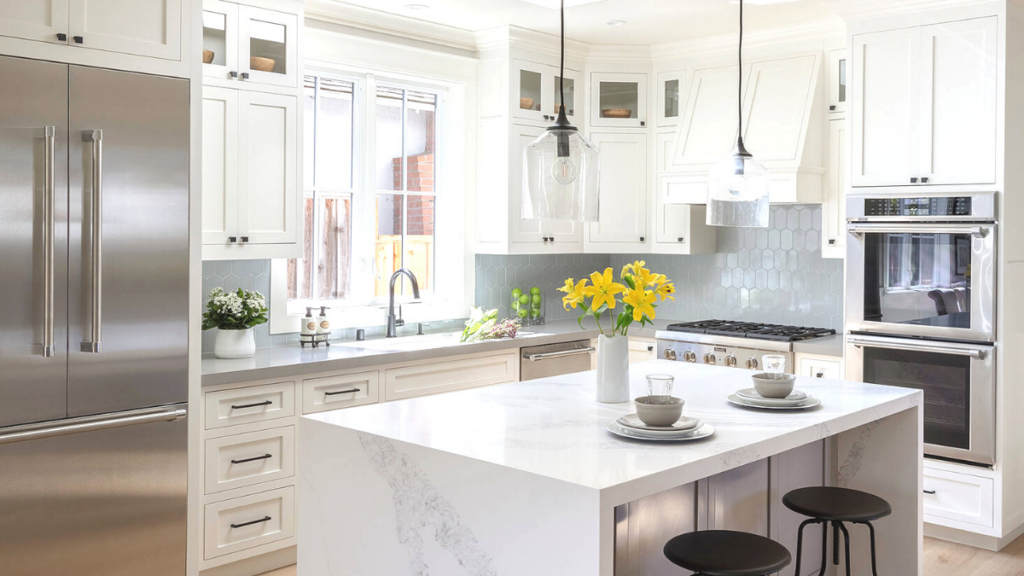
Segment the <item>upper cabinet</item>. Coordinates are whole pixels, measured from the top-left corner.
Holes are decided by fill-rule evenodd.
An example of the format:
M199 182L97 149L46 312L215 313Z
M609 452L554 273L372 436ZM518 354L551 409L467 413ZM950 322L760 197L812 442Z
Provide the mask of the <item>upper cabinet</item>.
M671 167L675 171L705 171L735 148L738 125L737 111L738 83L739 79L737 66L718 67L698 69L694 72L679 129ZM744 65L744 84L751 68Z
M686 70L677 70L679 71L663 72L657 74L657 127L664 127L677 126L679 121L686 95Z
M846 110L847 94L847 73L848 69L846 51L841 49L829 51L829 86L828 90L829 100L829 110L831 114L845 114Z
M595 72L590 75L591 104L590 121L589 125L594 127L643 128L647 126L647 74L637 73L603 73Z
M516 58L513 62L512 81L513 85L512 114L514 118L548 125L556 119L561 102L560 89L564 90L564 101L568 120L574 124L579 124L577 109L583 110L582 75L579 71L566 68L563 82L557 66L536 63Z
M187 45L187 29L182 25L189 20L188 10L183 10L182 0L0 0L0 51L6 54L104 67L187 76L187 69L169 64L182 62L183 47Z
M203 58L204 76L218 85L229 86L235 82L291 88L298 86L300 71L298 56L298 35L299 19L297 14L215 0L205 0L203 14Z
M846 193L848 154L846 120L841 118L829 119L828 155L829 154L827 181L822 213L822 256L826 258L845 258L846 244L846 208L845 203Z
M995 16L928 26L854 36L852 60L852 185L859 187L941 185L982 185L996 183L996 130L998 30Z
M647 134L625 133L591 133L590 138L600 151L601 161L599 196L599 221L588 225L587 246L595 251L639 251L647 242L648 199Z

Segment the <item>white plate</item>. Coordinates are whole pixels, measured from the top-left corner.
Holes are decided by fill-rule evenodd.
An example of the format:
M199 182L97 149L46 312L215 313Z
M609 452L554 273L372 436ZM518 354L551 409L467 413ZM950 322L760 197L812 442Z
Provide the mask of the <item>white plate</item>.
M784 398L769 398L761 396L756 390L755 388L749 388L736 391L736 395L742 398L752 400L760 400L780 402L799 402L805 400L808 395L804 392L795 390L788 396Z
M787 406L789 407L802 405L811 397L807 396L801 399L796 399L792 400L787 398L780 399L764 398L758 398L744 397L737 392L734 395L743 401L749 404L761 406Z
M661 442L678 442L702 439L711 436L716 431L710 424L704 423L697 429L686 431L682 433L672 433L669 435L655 435L650 432L635 429L623 426L616 421L612 421L608 426L608 431L618 436L631 439L638 440Z
M778 405L756 404L734 394L726 398L729 402L735 405L752 408L774 410L801 410L816 407L822 403L819 399L810 396L799 404L795 405Z
M618 418L617 422L623 426L647 432L676 433L691 430L699 426L700 422L698 419L684 416L681 416L679 420L671 426L666 427L650 426L642 422L636 413Z

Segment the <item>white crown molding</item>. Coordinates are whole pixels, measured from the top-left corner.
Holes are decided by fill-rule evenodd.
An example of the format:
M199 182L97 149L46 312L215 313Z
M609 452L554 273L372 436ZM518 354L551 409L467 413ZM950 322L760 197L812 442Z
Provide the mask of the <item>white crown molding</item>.
M830 18L786 27L744 32L744 47L760 47L796 41L843 36L845 32L845 24L840 18ZM675 42L650 46L651 57L656 60L691 57L695 55L705 55L735 51L738 43L738 32L688 39Z
M307 18L328 22L342 26L358 29L386 36L396 37L424 44L431 44L459 50L474 56L477 48L473 33L467 30L434 23L426 21L330 0L308 0L305 5L305 14Z
M887 17L926 10L949 8L991 3L993 0L825 0L836 14L846 21L851 21Z
M510 47L526 49L539 53L556 56L560 55L560 44L558 36L510 25L505 25L473 33L475 44L478 51ZM565 43L566 57L575 60L586 60L592 52L592 46L586 43L566 38Z
M588 60L596 62L602 62L609 63L613 62L624 63L649 63L652 59L652 46L624 45L595 45L591 47L590 56Z

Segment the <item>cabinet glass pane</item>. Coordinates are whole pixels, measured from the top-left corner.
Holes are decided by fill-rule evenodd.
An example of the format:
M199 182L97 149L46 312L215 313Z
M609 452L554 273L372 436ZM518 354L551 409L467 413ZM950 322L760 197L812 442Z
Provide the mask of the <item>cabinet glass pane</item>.
M287 30L285 25L257 20L251 20L250 25L250 66L252 70L286 75L286 58Z
M227 18L226 14L209 11L203 11L203 62L220 66L226 66L226 38Z
M842 103L846 102L846 94L847 82L846 77L847 67L847 63L846 59L841 59L839 62L838 85L838 101Z
M540 111L541 106L542 77L541 73L527 70L520 70L520 100L519 105L521 109Z
M574 116L575 112L575 87L574 80L568 77L564 79L564 101L567 116ZM561 78L558 76L554 76L554 103L552 113L557 114L561 100L559 94L560 87L559 83Z
M665 81L664 90L664 118L674 118L679 116L679 79Z
M639 97L639 88L637 82L601 82L599 89L601 118L637 118Z

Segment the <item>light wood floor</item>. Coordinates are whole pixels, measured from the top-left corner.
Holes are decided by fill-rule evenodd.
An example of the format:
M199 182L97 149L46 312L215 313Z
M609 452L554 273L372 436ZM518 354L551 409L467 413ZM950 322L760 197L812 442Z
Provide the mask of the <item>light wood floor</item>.
M925 538L924 545L924 572L926 576L1024 576L1024 535L998 553L933 539ZM295 565L267 573L261 576L296 576Z

